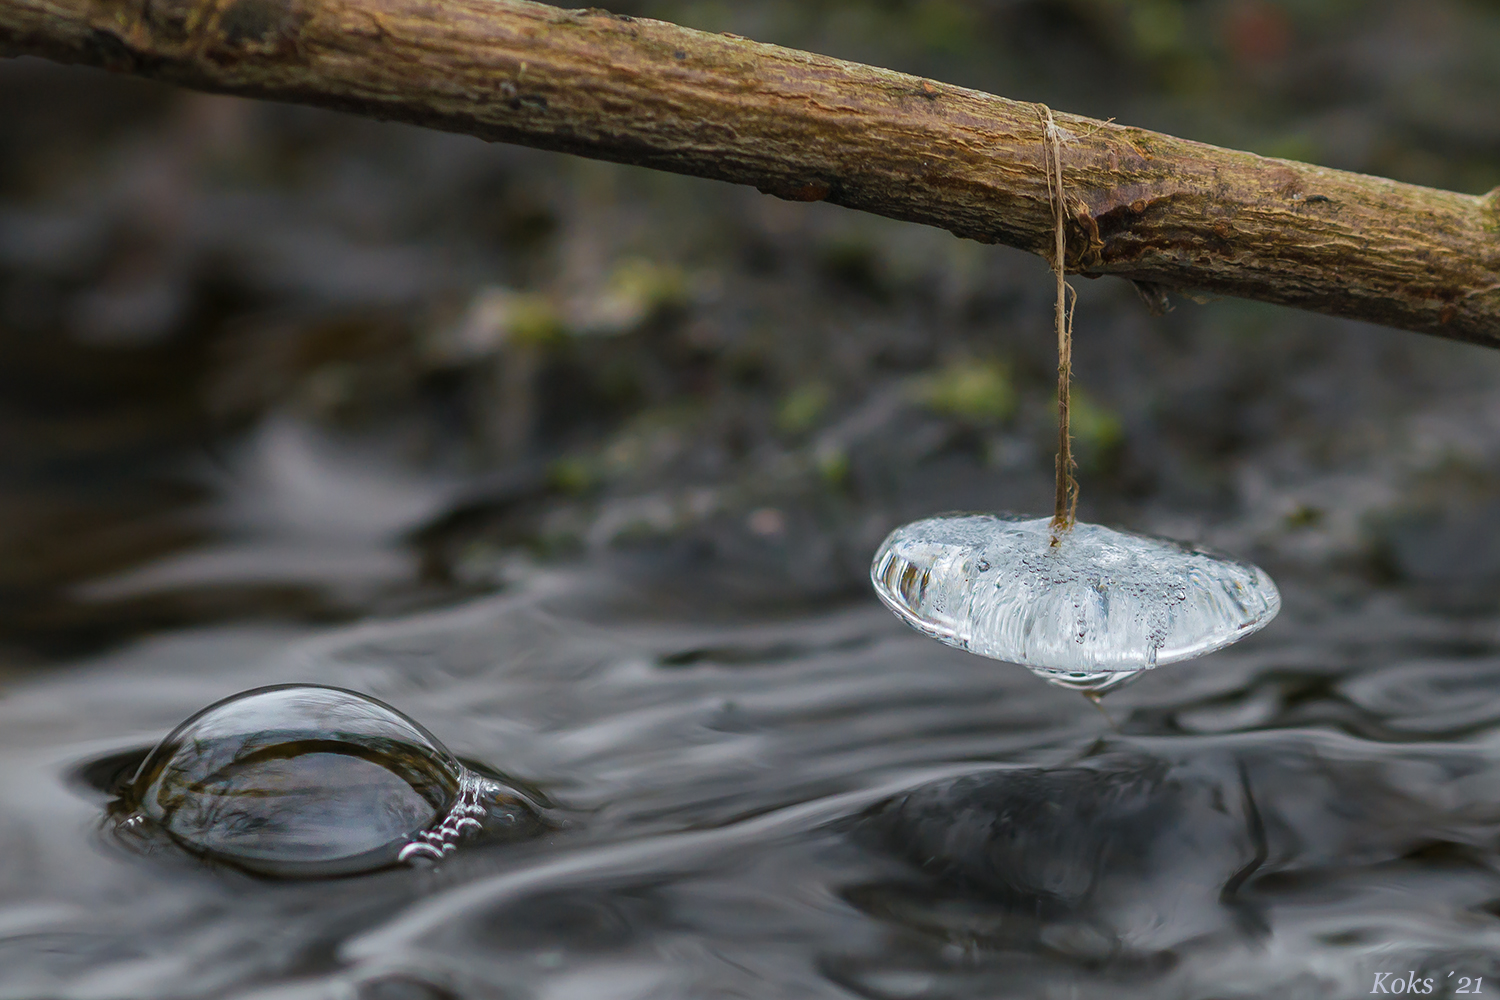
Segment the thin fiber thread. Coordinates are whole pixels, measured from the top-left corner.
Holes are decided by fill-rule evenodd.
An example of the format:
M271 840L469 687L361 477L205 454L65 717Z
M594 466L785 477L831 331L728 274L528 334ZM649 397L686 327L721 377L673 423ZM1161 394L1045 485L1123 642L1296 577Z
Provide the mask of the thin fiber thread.
M1050 107L1037 105L1044 127L1044 165L1050 202L1053 209L1055 244L1051 262L1056 281L1055 315L1058 358L1058 439L1052 546L1058 546L1062 535L1074 527L1078 497L1078 484L1073 474L1076 464L1072 456L1070 422L1072 327L1073 307L1076 303L1076 293L1065 279L1065 202L1061 156L1061 147L1067 132L1056 125Z

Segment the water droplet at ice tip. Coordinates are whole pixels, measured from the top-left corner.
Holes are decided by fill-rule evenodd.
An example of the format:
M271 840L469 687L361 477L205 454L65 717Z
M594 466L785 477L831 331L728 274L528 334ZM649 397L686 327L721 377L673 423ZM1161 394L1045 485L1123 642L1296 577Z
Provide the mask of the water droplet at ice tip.
M255 689L211 705L177 727L146 756L116 807L121 827L158 829L188 851L259 874L296 877L345 875L405 863L435 862L452 852L459 841L483 831L492 811L504 815L530 808L510 788L463 765L427 730L391 706L356 692L321 685L295 684Z
M948 644L980 655L1023 665L1054 684L1095 694L1120 687L1144 670L1200 656L1240 640L1268 624L1280 609L1280 596L1269 575L1254 565L1167 540L1079 522L1054 545L1050 518L1028 519L1006 514L949 514L913 522L891 533L877 552L870 573L879 598L913 628Z

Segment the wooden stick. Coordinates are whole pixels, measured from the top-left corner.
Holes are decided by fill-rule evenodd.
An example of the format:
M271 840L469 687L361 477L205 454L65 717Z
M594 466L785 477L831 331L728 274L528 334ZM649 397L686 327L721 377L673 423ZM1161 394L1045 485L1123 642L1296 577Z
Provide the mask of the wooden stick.
M751 185L787 199L831 202L1047 255L1056 231L1044 173L1045 146L1034 106L886 70L650 20L506 0L0 0L0 51L105 67L204 90L315 105L555 150ZM1067 271L1089 275L1113 274L1151 285L1262 300L1500 347L1500 189L1481 198L1203 145L1132 127L1058 113L1057 124L1075 136L1067 155Z

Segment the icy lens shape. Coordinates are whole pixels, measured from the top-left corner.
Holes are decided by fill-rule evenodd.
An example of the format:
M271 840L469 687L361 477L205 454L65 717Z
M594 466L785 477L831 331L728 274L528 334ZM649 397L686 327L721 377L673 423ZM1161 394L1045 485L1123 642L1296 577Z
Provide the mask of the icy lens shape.
M1079 522L1054 548L1049 518L1032 519L990 514L953 514L914 522L896 530L884 541L872 565L872 581L881 599L909 625L946 643L981 655L1024 665L1057 684L1096 693L1116 687L1144 669L1196 657L1235 642L1265 626L1280 610L1280 596L1271 578L1256 566L1167 541Z
M389 706L353 691L314 685L284 685L248 691L208 707L176 728L145 758L130 787L131 822L150 821L186 849L257 872L281 875L335 875L375 869L400 861L442 858L466 834L479 831L494 813L525 808L503 785L466 769L423 727Z

